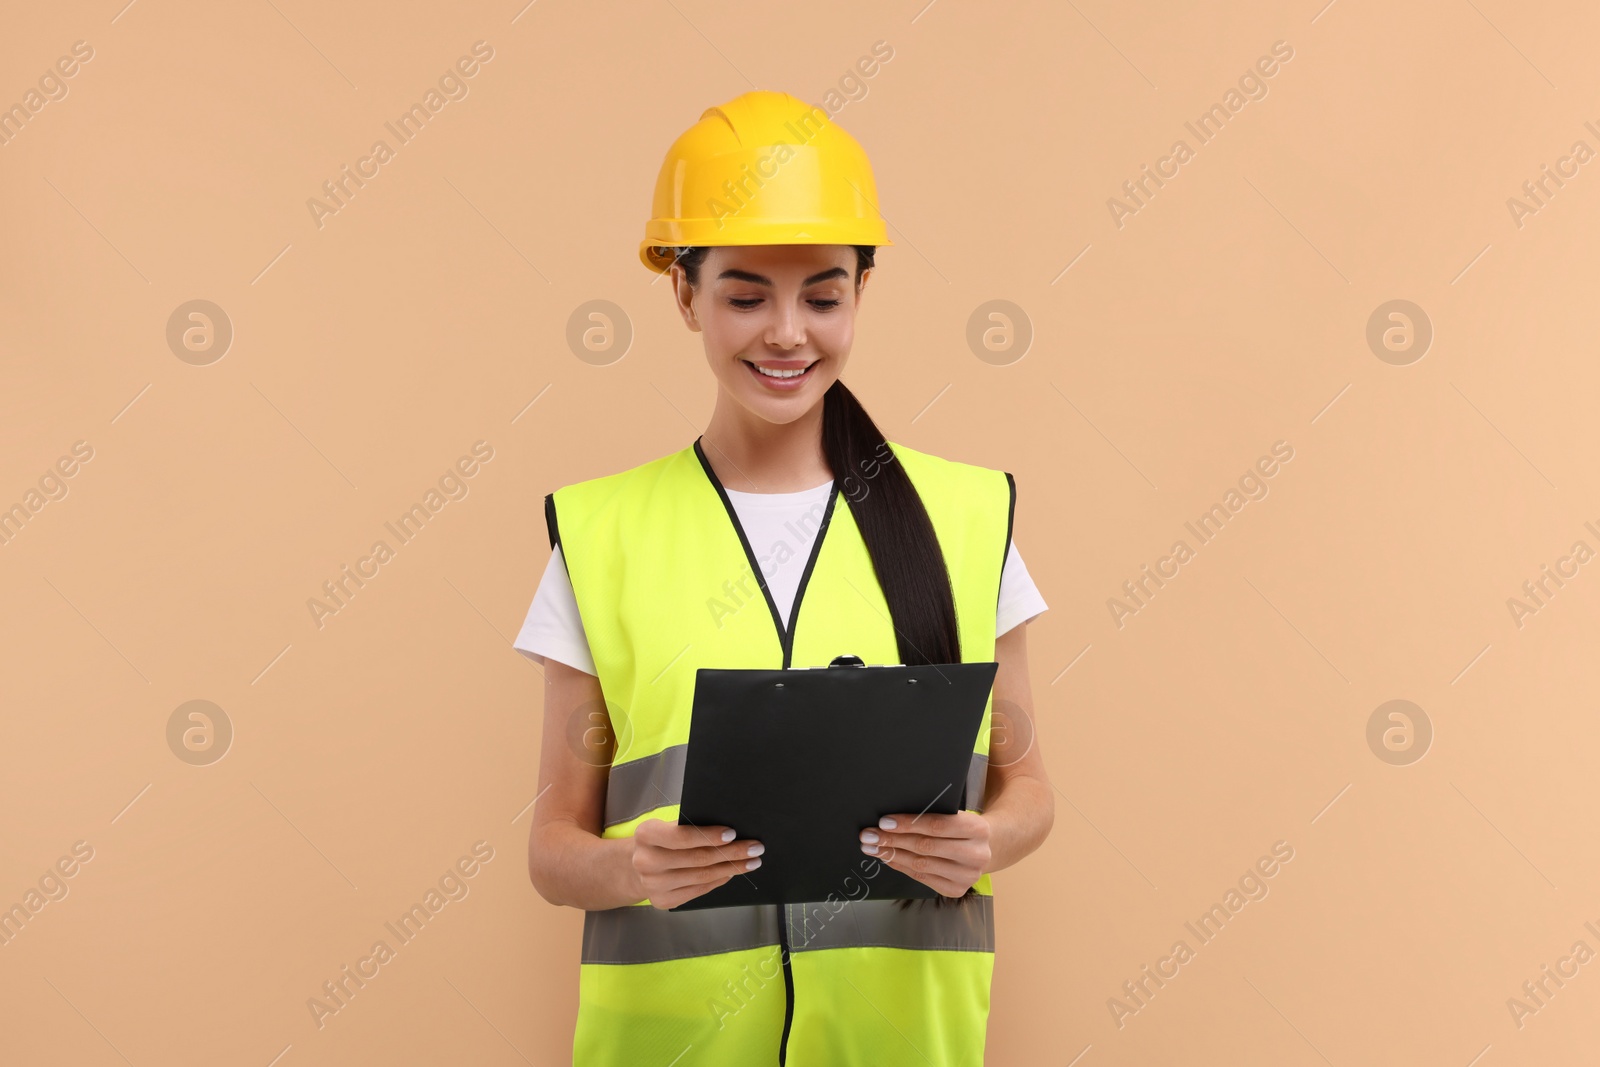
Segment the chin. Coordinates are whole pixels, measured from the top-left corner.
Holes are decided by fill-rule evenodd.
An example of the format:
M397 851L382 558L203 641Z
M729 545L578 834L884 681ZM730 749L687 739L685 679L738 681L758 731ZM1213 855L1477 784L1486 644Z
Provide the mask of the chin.
M768 422L781 425L795 421L814 408L821 400L821 393L813 394L809 391L784 398L775 398L764 396L746 397L744 405L750 411Z

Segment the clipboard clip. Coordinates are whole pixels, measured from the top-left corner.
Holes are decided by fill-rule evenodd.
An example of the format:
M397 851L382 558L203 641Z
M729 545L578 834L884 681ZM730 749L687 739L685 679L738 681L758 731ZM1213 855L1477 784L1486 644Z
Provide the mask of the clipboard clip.
M865 665L861 658L854 655L841 655L834 658L829 665L830 668L841 667L861 667Z

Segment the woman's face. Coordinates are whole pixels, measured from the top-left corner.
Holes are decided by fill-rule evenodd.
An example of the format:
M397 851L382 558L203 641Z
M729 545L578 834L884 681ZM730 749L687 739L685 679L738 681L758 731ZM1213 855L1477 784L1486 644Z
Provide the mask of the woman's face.
M671 268L680 312L691 329L702 332L708 362L723 390L758 417L774 423L788 423L812 409L842 372L852 346L854 321L861 297L853 279L857 258L854 248L846 245L712 246L701 264L699 290L691 290L680 267ZM773 377L756 368L782 373Z

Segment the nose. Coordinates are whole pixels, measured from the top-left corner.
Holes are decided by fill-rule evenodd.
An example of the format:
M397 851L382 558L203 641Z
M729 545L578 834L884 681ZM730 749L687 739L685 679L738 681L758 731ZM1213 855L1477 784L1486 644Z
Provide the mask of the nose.
M786 302L774 302L778 309L768 330L766 339L768 344L786 350L792 350L805 344L806 337L802 319L793 305Z

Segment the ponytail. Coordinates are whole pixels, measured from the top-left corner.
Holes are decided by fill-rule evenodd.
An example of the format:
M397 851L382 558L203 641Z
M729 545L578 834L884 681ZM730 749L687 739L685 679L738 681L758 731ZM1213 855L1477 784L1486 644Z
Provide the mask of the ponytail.
M961 662L959 634L948 570L926 507L903 467L894 461L883 434L844 383L836 380L825 394L822 436L825 456L846 497L871 559L892 618L901 662L910 666Z

